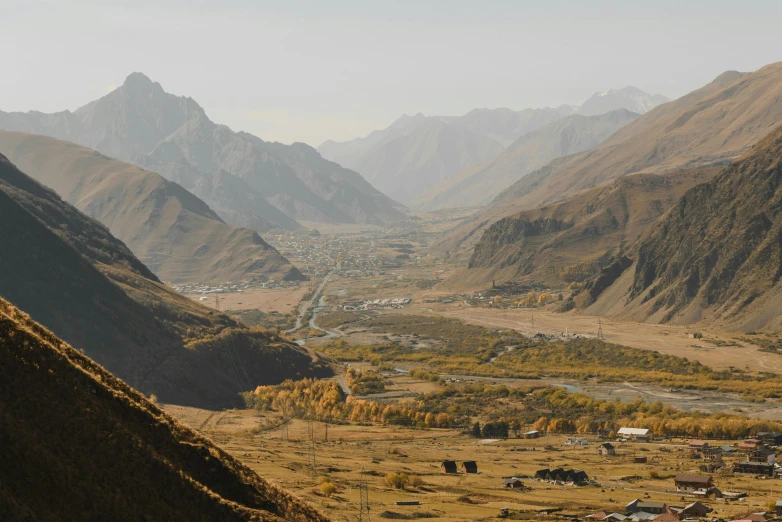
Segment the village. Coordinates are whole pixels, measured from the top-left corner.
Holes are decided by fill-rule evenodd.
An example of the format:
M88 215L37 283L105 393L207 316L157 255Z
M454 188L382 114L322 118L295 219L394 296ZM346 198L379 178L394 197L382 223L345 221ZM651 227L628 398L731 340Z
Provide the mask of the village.
M775 493L782 490L775 455L782 433L760 432L752 439L736 441L711 441L656 438L647 429L621 428L614 434L556 435L546 431L526 430L506 438L477 438L455 429L410 430L391 426L340 424L282 418L271 411L259 417L246 410L228 410L217 414L189 408L176 413L214 439L243 462L331 514L337 520L354 520L363 507L374 519L491 520L548 520L628 522L672 522L690 520L764 522L782 517L782 503ZM327 495L320 490L324 482L336 488Z

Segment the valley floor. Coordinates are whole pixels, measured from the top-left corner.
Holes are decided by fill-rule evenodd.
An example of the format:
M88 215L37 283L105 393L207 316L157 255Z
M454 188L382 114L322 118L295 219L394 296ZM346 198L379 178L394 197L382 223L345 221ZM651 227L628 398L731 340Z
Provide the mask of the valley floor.
M551 436L533 440L513 439L482 444L478 440L449 429L412 430L386 426L328 425L312 422L313 441L311 445L309 423L301 420L290 421L281 428L265 430L265 424L279 421L275 413L261 413L251 410L231 410L216 412L178 407L165 407L169 412L206 435L261 475L311 502L337 521L356 521L359 510L359 485L362 469L367 482L372 520L422 517L443 521L495 520L501 508L509 508L520 517L530 518L545 508L562 508L564 512L583 516L600 510L621 512L631 500L649 495L651 500L682 507L696 499L673 491L673 475L678 472L696 472L702 461L691 459L685 440L675 440L664 443L617 443L618 456L600 457L595 450L600 442L591 435L587 446L566 446L566 436ZM715 476L717 486L724 491L746 491L750 496L741 502L706 501L715 511L713 516L730 520L747 513L766 511L776 481L755 479L749 476ZM538 468L573 468L586 471L600 485L583 487L555 485L529 478ZM440 472L440 462L448 460L477 460L479 475L446 475ZM420 479L424 483L400 491L384 484L385 474L402 472ZM323 497L318 490L319 478L328 476L338 491L330 498ZM503 480L513 476L521 476L526 489L520 491L503 488ZM420 506L395 506L398 500L418 500ZM633 464L635 456L647 456L648 464ZM310 447L314 449L316 472L312 472ZM660 478L651 478L649 470L658 470ZM713 444L733 444L733 441L718 441Z

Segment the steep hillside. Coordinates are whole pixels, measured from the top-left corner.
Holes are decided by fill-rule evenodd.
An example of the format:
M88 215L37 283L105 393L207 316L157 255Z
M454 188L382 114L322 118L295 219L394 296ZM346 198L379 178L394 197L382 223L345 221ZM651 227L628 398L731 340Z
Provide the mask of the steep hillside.
M563 118L521 136L499 155L480 165L465 169L452 180L447 180L433 186L409 204L414 207L432 210L437 209L487 205L498 194L520 178L554 159L594 148L615 132L639 116L634 113L621 109L598 116L589 116L574 115Z
M278 279L303 279L301 273L250 229L233 227L225 223L205 203L176 184L167 181L159 175L107 157L89 149L47 137L15 132L0 131L0 151L23 170L45 185L55 190L60 196L86 214L107 226L113 235L125 243L140 260L165 282L235 281L257 277Z
M635 173L661 173L684 168L727 164L747 151L782 120L782 61L748 74L727 72L710 84L677 100L657 107L621 129L595 149L555 160L542 168L524 177L497 196L489 207L452 231L437 247L442 251L469 252L486 227L503 217L569 197L577 192L625 175Z
M301 157L300 153L279 154L286 146L266 142L245 133L238 133L211 121L193 99L169 94L142 74L133 72L118 89L72 113L67 111L54 114L30 113L0 113L0 128L46 135L92 148L104 154L154 170L194 192L199 192L214 209L231 210L221 217L235 225L254 225L257 232L265 232L271 227L296 228L295 219L302 219L338 223L384 223L388 218L399 219L404 216L398 205L372 188L364 179L327 162L317 154L306 155L307 161L289 162L288 156ZM228 181L232 175L241 179Z
M620 109L624 109L639 114L644 114L657 106L670 101L669 99L661 95L651 95L635 87L629 86L622 89L596 93L584 102L578 110L579 114L590 116L604 114L608 112Z
M264 480L204 438L174 420L132 388L0 298L0 430L0 519L8 522L92 520L135 521L144 520L167 521L326 521L325 517L300 500Z
M391 141L367 153L354 163L353 167L368 180L393 198L406 203L428 188L444 179L448 179L466 167L484 162L502 152L503 146L493 139L450 125L438 120L431 120L411 133Z
M297 376L330 374L330 369L306 351L267 333L250 329L173 292L163 285L104 227L61 200L56 194L25 175L0 155L0 243L4 246L0 260L0 295L22 308L64 340L80 347L89 356L144 393L155 393L164 401L208 407L240 406L239 392L248 390L263 382L274 383Z
M671 173L666 175L642 174L626 176L575 195L567 200L499 220L488 228L476 245L469 263L469 269L458 275L459 280L478 286L509 280L527 280L557 285L584 280L594 274L611 259L621 257L637 238L652 227L663 214L674 205L687 190L712 178L720 171L716 168L705 168Z
M620 313L642 320L681 323L690 323L704 320L723 323L734 328L779 328L782 324L782 164L782 125L757 145L749 154L721 172L714 180L691 189L639 245L631 278L624 278L615 285L627 285L618 301L614 290L606 297L622 307ZM611 304L604 301L592 306L605 309Z

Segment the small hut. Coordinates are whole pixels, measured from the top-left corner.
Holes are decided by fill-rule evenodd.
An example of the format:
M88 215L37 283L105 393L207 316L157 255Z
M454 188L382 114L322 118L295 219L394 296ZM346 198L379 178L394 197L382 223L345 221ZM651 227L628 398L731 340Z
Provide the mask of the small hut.
M462 463L462 468L461 468L463 473L472 474L476 474L478 473L477 464L475 461L466 461Z
M613 456L616 454L615 447L610 443L607 442L600 445L597 449L597 454L604 456Z
M458 472L456 462L454 461L443 461L441 464L441 470L443 473L450 474L455 474Z
M524 487L524 486L523 482L519 479L514 477L514 478L509 479L505 480L503 484L505 488L518 489L520 489Z

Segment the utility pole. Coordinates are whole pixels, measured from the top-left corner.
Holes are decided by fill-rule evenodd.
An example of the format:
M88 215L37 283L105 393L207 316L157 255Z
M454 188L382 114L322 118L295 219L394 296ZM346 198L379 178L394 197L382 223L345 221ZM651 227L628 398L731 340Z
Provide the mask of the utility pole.
M219 295L215 295L215 308L218 312L220 309L219 307L220 299Z
M370 513L368 489L367 481L366 481L364 468L362 466L359 483L360 503L360 509L358 517L359 522L371 522Z
M597 338L601 340L604 340L605 338L603 334L602 326L602 322L599 318L599 322L598 329Z
M309 449L308 452L308 467L310 467L311 473L313 477L317 477L317 469L315 452L314 429L312 420L308 420Z

